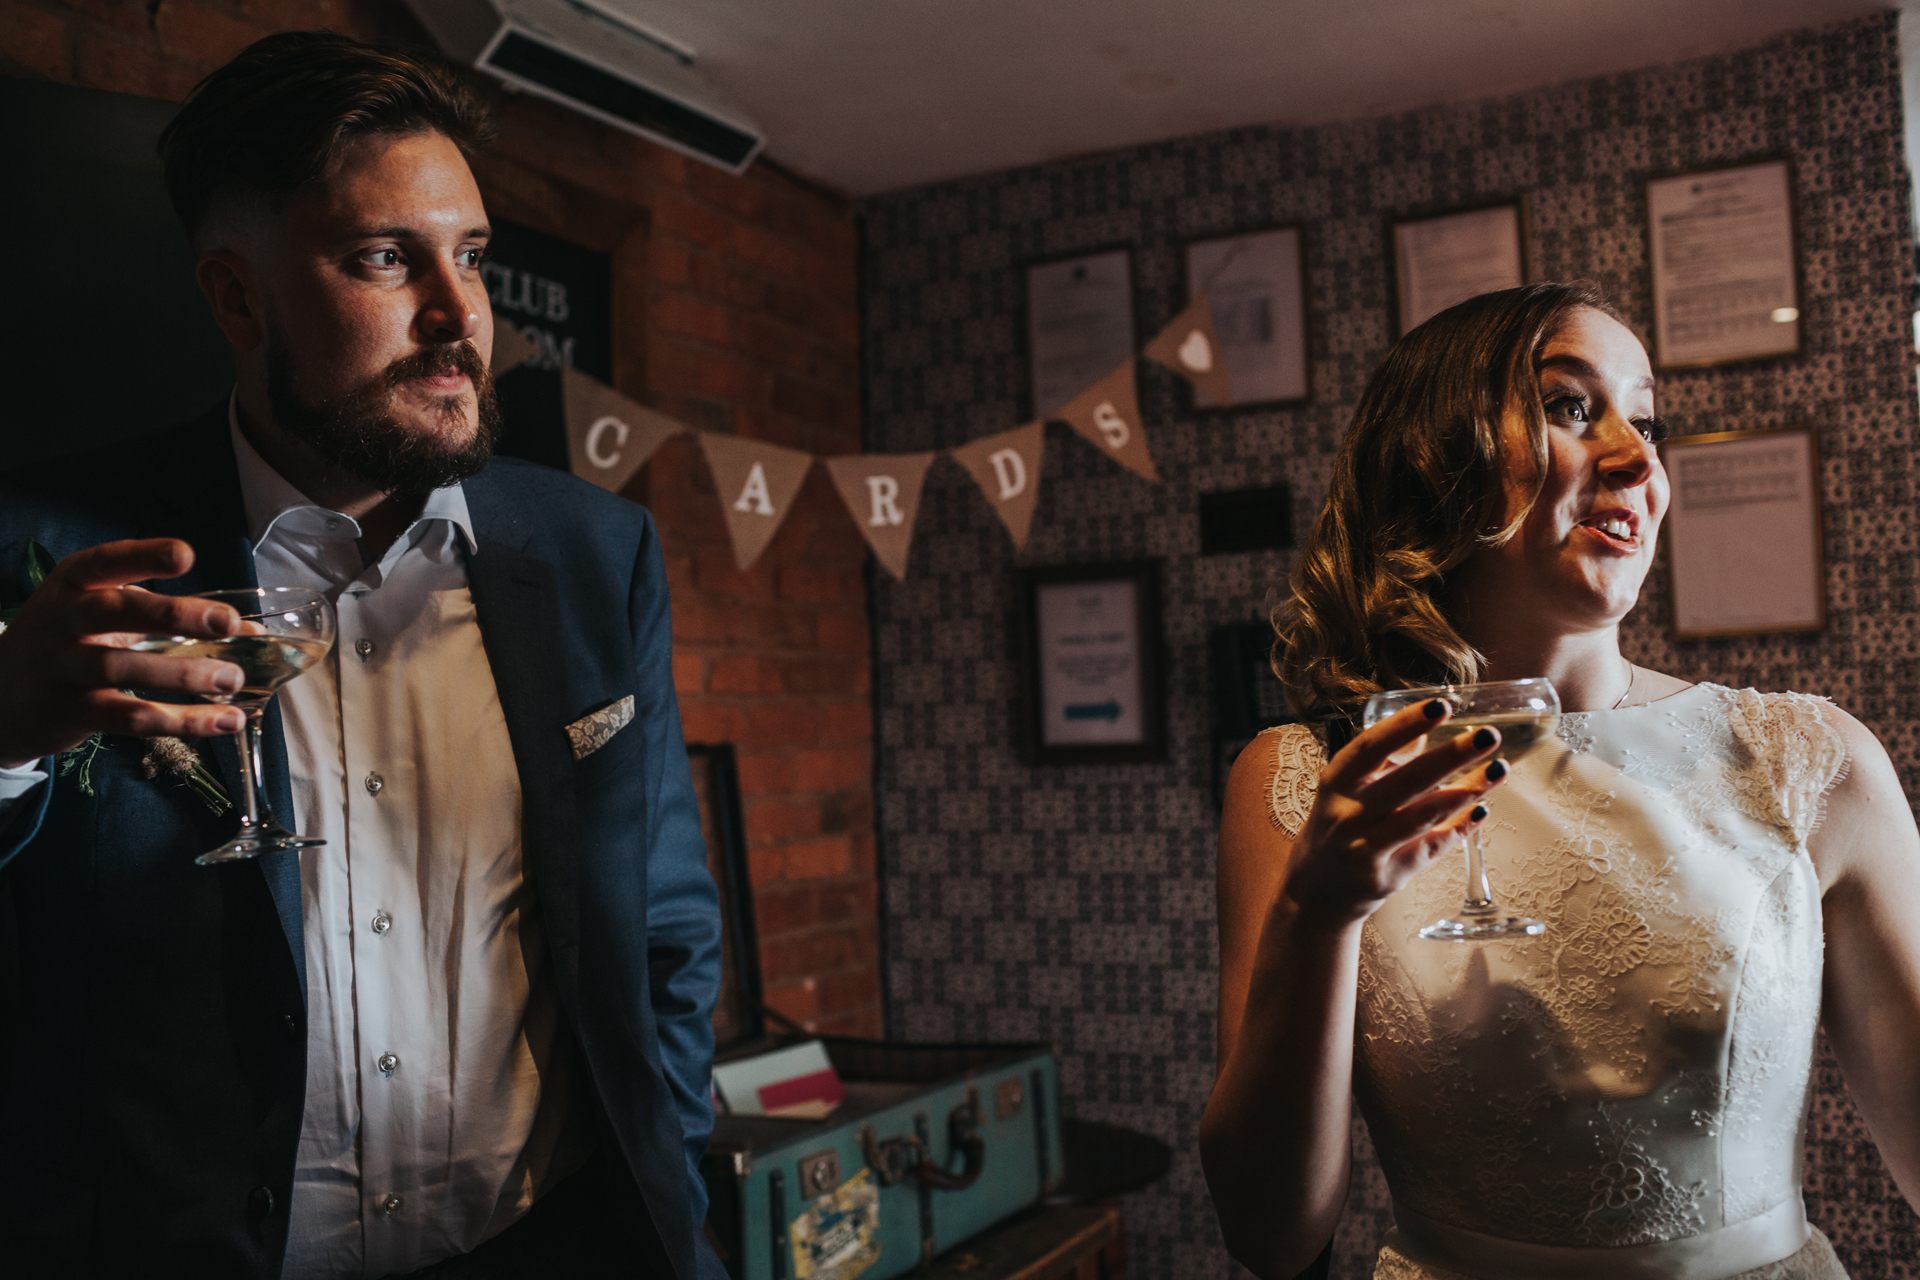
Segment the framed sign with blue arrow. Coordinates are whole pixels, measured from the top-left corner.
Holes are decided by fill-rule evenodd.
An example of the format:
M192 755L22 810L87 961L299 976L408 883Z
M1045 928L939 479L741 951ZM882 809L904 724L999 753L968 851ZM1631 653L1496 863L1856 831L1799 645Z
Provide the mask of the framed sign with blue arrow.
M1160 564L1156 560L1099 565L1038 567L1021 570L1023 701L1022 717L1027 755L1034 764L1148 762L1166 759L1165 655L1160 613Z

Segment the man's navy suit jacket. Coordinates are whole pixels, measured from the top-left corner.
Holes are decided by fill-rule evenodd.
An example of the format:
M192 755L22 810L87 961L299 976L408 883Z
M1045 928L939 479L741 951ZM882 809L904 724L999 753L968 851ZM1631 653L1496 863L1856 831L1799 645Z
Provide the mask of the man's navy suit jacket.
M38 1255L59 1274L276 1278L283 1257L306 1074L305 955L297 853L205 868L192 861L235 829L179 783L141 777L142 743L123 738L94 757L89 797L72 771L36 788L0 828L0 886L12 902L16 954L0 956L0 1068L0 1265ZM698 1231L706 1197L693 1171L710 1131L711 1007L720 977L720 930L671 678L669 594L651 515L567 474L501 459L464 486L478 545L468 564L471 592L523 788L523 849L566 1019L581 1047L605 1147L618 1149L638 1188L636 1275L688 1280L719 1267ZM255 583L225 409L97 457L0 479L0 606L26 597L26 539L35 539L59 558L112 539L184 537L198 556L190 574L149 586L179 594ZM635 719L585 760L574 760L565 726L631 694ZM277 812L292 814L280 718L269 712L263 761ZM197 744L235 797L238 765L231 738Z

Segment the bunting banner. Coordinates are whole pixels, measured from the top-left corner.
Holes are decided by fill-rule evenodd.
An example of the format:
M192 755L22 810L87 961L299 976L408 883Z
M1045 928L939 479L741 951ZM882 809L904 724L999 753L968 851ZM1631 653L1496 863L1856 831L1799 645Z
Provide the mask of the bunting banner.
M1138 410L1135 376L1135 361L1130 358L1062 408L1057 416L1123 466L1157 484L1159 479L1148 450Z
M511 323L502 321L495 324L490 371L495 379L516 367L538 356L539 350L535 343L526 337Z
M570 367L562 368L562 393L572 473L618 494L664 440L688 430L676 420L633 401L585 373Z
M920 504L925 475L938 454L929 452L899 455L859 454L825 459L825 464L851 515L877 558L897 580L905 577L913 529Z
M756 561L786 517L814 460L811 453L761 441L702 431L697 434L716 485L738 568L744 572Z
M1025 545L1036 506L1045 438L1043 422L1035 422L981 439L950 451L952 457L970 474L1009 533L1017 550Z
M1232 404L1228 374L1212 319L1208 293L1203 290L1167 327L1142 350L1142 354L1185 377L1215 405Z
M617 494L667 439L686 432L696 435L714 479L737 566L744 571L757 561L787 516L815 459L811 453L770 443L694 429L668 415L635 402L579 369L562 367L561 388L571 471ZM876 557L896 579L904 579L926 476L937 452L892 455L858 454L824 459L836 489ZM1036 509L1045 445L1045 422L1036 421L946 450L972 477L1019 550L1027 542ZM1130 358L1065 405L1056 416L1125 468L1158 484L1138 405L1135 358ZM1230 403L1231 393L1206 290L1201 291L1140 353L1176 372L1215 402ZM541 356L535 344L511 324L496 325L492 372L497 376Z

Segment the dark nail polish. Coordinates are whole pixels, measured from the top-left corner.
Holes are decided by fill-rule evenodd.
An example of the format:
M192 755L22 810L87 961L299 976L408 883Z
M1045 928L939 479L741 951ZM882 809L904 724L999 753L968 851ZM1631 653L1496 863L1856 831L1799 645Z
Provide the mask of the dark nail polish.
M1437 698L1427 702L1423 707L1423 713L1429 720L1438 720L1444 715L1448 708L1448 704L1442 699Z
M1469 818L1472 823L1478 823L1484 820L1487 816L1489 811L1486 806L1477 804L1470 813Z
M1495 732L1491 728L1482 727L1472 736L1471 743L1476 750L1487 750L1494 746L1497 740Z
M1486 779L1490 782L1497 782L1508 773L1508 765L1503 760L1497 759L1489 764L1485 772Z

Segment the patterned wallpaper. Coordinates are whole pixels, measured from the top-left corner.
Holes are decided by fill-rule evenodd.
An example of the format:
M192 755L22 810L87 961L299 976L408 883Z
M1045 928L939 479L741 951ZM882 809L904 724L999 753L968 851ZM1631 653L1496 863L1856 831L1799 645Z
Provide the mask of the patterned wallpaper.
M1058 427L1050 431L1038 514L1029 546L1018 556L968 477L944 462L931 473L908 580L875 579L877 740L891 1031L914 1039L1051 1039L1062 1052L1069 1111L1158 1134L1177 1151L1171 1175L1125 1203L1136 1277L1229 1276L1193 1142L1213 1071L1216 946L1206 633L1256 614L1290 565L1286 552L1198 556L1197 493L1286 482L1302 537L1322 502L1334 455L1364 381L1391 341L1387 218L1530 193L1535 272L1597 280L1644 336L1650 317L1642 177L1675 169L1784 152L1795 160L1805 281L1806 358L1666 376L1660 406L1682 433L1804 423L1821 428L1831 624L1823 635L1674 645L1666 637L1665 578L1655 575L1625 633L1634 660L1692 678L1828 694L1881 734L1912 793L1920 783L1920 607L1915 576L1915 393L1909 317L1914 262L1893 15L1787 35L1743 52L1469 104L1306 130L1244 128L877 197L864 214L868 448L895 452L945 447L1018 424L1025 373L1021 320L1024 262L1119 244L1133 247L1138 324L1149 335L1179 309L1183 241L1293 222L1306 223L1315 404L1195 418L1161 370L1141 373L1142 403L1163 485L1142 482ZM1163 558L1172 751L1165 765L1027 768L1013 751L1015 565ZM1857 1277L1914 1276L1920 1227L1881 1169L1828 1059L1821 1073L1810 1145L1809 1201ZM1388 1210L1370 1156L1359 1163L1335 1275L1363 1277Z

